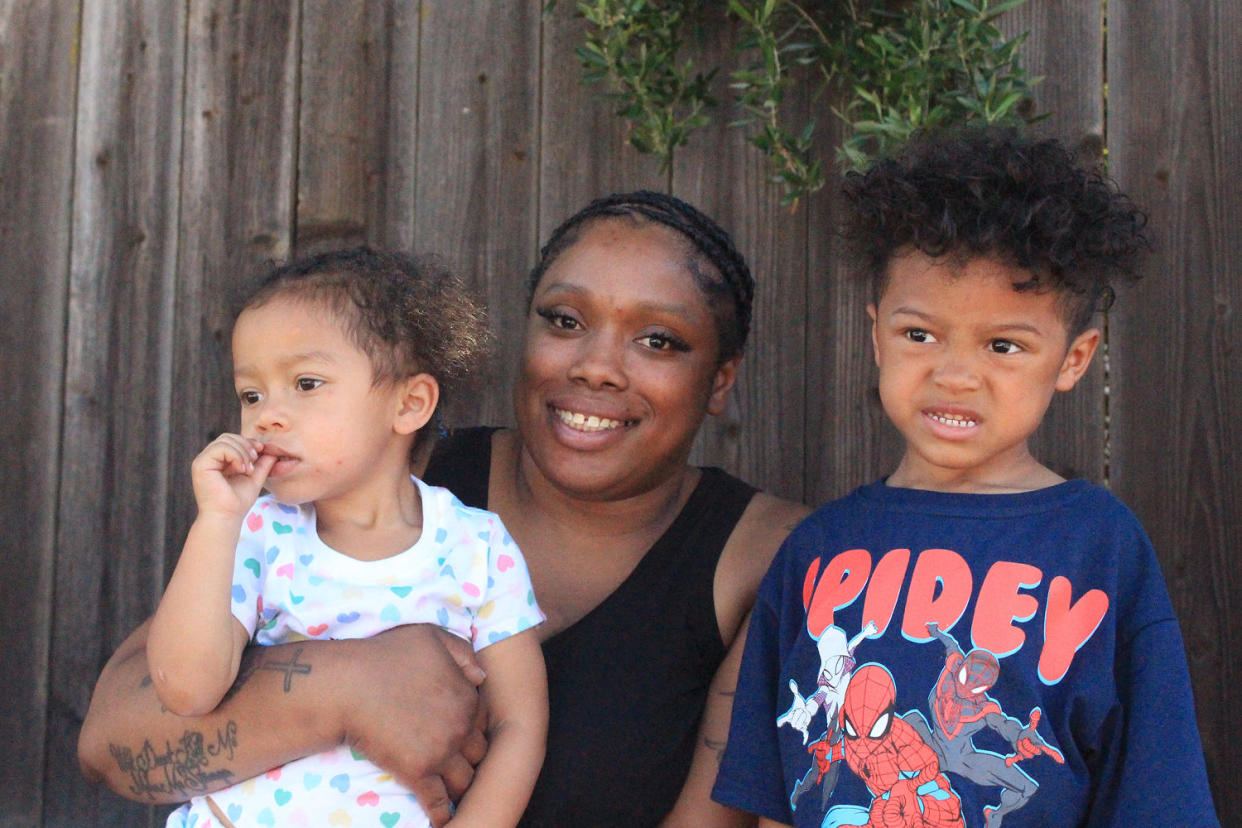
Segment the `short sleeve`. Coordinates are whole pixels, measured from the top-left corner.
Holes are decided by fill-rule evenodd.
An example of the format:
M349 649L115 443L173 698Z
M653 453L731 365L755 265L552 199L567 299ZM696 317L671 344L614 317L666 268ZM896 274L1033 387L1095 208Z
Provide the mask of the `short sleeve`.
M498 641L542 623L546 619L536 601L525 561L519 549L497 516L485 512L487 528L479 537L486 537L487 549L487 589L474 620L474 647L476 651Z
M1088 825L1098 826L1175 824L1189 828L1219 825L1212 802L1195 715L1189 675L1180 634L1174 619L1149 624L1119 653L1117 669L1119 708L1111 723L1111 730L1099 774L1097 792Z
M1115 661L1117 705L1106 724L1095 795L1088 824L1094 826L1173 824L1195 828L1220 825L1215 815L1195 713L1191 683L1181 634L1154 549L1136 517L1118 503L1122 513L1116 533L1128 564L1120 568L1122 580L1119 590L1124 605Z
M254 504L244 520L235 552L233 579L231 591L231 607L233 615L245 628L249 637L253 639L264 613L262 594L269 563L275 558L275 548L267 555L268 518L264 513L269 502L262 498Z

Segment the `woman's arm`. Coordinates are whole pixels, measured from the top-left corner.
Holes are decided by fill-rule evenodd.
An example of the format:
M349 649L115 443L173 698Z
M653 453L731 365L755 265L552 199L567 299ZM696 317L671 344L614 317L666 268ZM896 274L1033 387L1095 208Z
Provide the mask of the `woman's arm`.
M746 629L760 582L785 537L811 510L806 506L759 493L754 498L727 542L718 565L714 586L717 616L728 651L712 680L689 774L674 808L662 822L662 828L736 828L755 825L755 816L714 802L710 795L727 741L734 693L746 637Z
M742 828L756 824L753 815L713 802L710 796L728 736L733 698L745 640L744 626L728 651L710 686L689 775L670 814L661 822L662 828L693 828L697 826L711 826L715 828Z
M545 751L548 721L547 679L540 644L532 628L489 645L477 654L488 675L481 689L488 712L488 751L450 824L450 828L514 826L522 816L540 771Z
M476 685L483 679L468 645L428 624L400 627L373 638L347 641L311 641L247 649L235 686L213 712L199 717L180 717L163 709L150 683L145 651L149 621L138 628L118 649L100 674L79 739L79 758L86 776L135 801L162 803L177 802L239 782L280 764L348 742L412 790L436 826L449 819L449 795L461 795L486 747L479 729Z

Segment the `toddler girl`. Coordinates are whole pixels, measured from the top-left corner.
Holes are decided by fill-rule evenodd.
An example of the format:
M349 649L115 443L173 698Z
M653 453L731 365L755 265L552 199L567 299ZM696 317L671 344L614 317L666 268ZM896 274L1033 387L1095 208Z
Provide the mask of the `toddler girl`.
M244 304L233 330L234 383L241 410L241 433L220 435L197 456L191 468L198 513L152 623L147 652L151 676L163 705L181 716L212 711L236 679L243 650L252 641L265 645L311 638L363 638L401 624L434 623L471 641L487 676L480 691L488 713L489 749L451 825L515 825L524 809L543 758L547 716L546 683L540 647L531 629L544 619L533 597L525 562L495 514L464 506L447 490L428 486L410 474L410 459L444 392L466 377L487 339L484 317L457 281L434 265L399 255L359 249L323 254L275 269ZM346 745L333 751L302 759L187 804L170 817L168 826L331 825L415 826L429 824L412 795ZM298 681L293 664L287 680Z

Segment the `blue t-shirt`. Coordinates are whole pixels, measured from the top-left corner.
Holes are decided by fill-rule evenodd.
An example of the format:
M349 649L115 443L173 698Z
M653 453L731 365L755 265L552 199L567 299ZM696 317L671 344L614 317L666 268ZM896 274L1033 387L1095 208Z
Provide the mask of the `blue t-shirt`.
M953 494L870 485L818 509L789 536L760 587L741 668L728 746L713 794L717 801L796 826L881 824L967 826L1216 825L1195 719L1182 641L1152 545L1135 517L1106 490L1080 480L1032 492L1008 495Z

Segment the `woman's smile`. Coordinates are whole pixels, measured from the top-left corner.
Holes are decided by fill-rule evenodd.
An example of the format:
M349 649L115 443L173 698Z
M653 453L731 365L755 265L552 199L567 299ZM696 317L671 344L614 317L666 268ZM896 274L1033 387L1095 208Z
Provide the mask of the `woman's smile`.
M554 407L550 407L554 415L570 428L578 431L589 432L611 431L636 424L637 420L620 420L598 416L594 414L585 414Z

